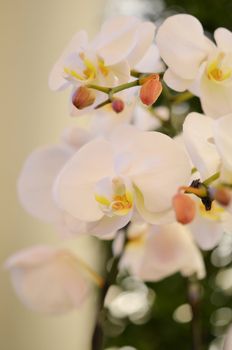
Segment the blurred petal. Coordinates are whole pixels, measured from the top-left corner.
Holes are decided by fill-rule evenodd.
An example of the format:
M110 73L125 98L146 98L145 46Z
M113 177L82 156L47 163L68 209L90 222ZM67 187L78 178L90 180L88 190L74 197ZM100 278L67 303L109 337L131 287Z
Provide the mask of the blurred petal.
M183 125L183 134L185 145L188 151L194 165L197 168L201 175L203 180L210 176L218 170L220 165L220 158L218 152L214 143L212 143L213 133L213 125L212 120L208 117L198 113L193 112L188 115Z
M232 84L225 84L216 82L209 80L205 73L202 78L200 87L201 91L201 100L202 108L205 114L216 119L232 112Z
M164 63L161 60L158 48L156 45L152 44L148 49L143 57L134 67L137 71L145 73L150 73L152 72L159 73L163 71L164 71L165 67Z
M193 80L189 79L185 79L181 78L177 75L169 68L165 71L164 76L164 80L167 85L172 89L179 92L182 92L189 88L190 85L192 84Z
M116 234L117 231L127 225L131 218L133 212L131 210L127 215L121 216L113 216L111 217L105 216L100 220L93 223L88 224L87 229L89 234L97 236L98 238L105 239L105 235L106 237L110 234Z
M214 33L215 40L219 49L223 51L231 51L232 45L232 32L225 28L221 28L223 27L216 29Z
M109 67L109 68L117 78L118 79L117 83L120 84L124 83L129 82L130 78L130 67L127 61L125 60L122 61L116 64Z
M136 45L130 53L127 59L131 68L132 68L143 59L144 56L151 45L154 38L155 29L155 25L151 22L142 22L136 27L137 31L136 36L137 41Z
M100 219L104 216L95 198L95 183L102 178L108 176L114 176L113 157L113 151L110 146L110 144L102 139L97 139L90 142L81 148L69 161L60 173L55 183L54 190L55 198L62 209L70 214L77 219L85 221L95 221Z
M88 289L87 283L82 274L78 261L72 253L64 249L57 249L46 246L38 246L18 253L7 260L5 266L11 273L12 282L19 297L25 305L34 310L49 313L61 313L66 312L74 308L78 308L83 302L86 296Z
M220 241L222 237L223 233L223 228L222 223L218 220L209 219L198 214L189 226L190 230L191 230L196 241L200 248L204 250L210 250L214 248Z
M52 187L56 177L61 169L72 155L72 151L68 148L64 146L54 146L52 147L42 148L35 151L29 156L24 165L18 181L18 191L20 200L24 208L32 215L42 220L53 222L58 219L60 212L55 203L52 197Z
M223 165L232 173L232 114L229 114L229 115L222 117L215 122L213 131L214 133L215 143L223 161Z

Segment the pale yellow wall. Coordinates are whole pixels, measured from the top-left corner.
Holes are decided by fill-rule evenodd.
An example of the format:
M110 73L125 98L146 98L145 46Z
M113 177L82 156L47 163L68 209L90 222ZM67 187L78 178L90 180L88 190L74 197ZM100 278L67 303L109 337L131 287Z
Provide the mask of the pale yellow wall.
M57 236L50 226L44 224L29 216L21 207L17 200L16 187L16 180L22 164L27 155L38 145L57 141L61 130L65 125L76 122L68 118L67 109L67 103L68 93L51 93L47 86L47 76L52 65L71 36L79 29L86 28L92 35L100 24L105 0L0 0L0 103L1 138L0 157L1 161L0 202L0 265L11 254L17 250L38 243L57 242ZM22 306L16 297L10 284L8 274L1 269L0 274L0 350L89 350L88 341L91 328L91 317L94 311L94 297L79 311L60 318L52 318L35 314ZM93 248L85 238L78 243L79 249L93 264L96 256Z

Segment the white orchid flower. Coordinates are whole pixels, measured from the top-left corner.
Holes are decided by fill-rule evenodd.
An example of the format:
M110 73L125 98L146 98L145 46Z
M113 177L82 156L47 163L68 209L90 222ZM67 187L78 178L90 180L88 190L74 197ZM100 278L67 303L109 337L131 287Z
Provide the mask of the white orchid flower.
M63 136L66 143L58 145L40 148L36 150L27 158L21 171L18 183L18 192L20 201L23 206L30 214L43 221L53 223L64 236L72 234L85 233L85 223L79 221L73 218L58 207L53 199L52 190L55 179L62 168L80 146L90 140L90 136L88 132L80 128L75 128L75 130L71 129L67 130Z
M89 287L88 279L85 275L85 270L77 257L69 250L62 248L57 248L46 246L38 246L24 250L15 254L6 261L5 266L10 272L13 285L17 294L22 302L31 309L41 312L57 314L66 312L75 308L79 308L84 301L88 293Z
M183 91L187 89L200 97L204 112L210 117L217 118L232 112L232 33L228 30L224 28L218 28L214 34L216 45L205 36L201 24L194 16L182 14L172 16L165 20L159 29L156 37L157 43L160 53L168 68L164 75L164 79L168 86L177 91Z
M54 193L57 203L61 209L77 219L88 223L88 231L93 234L99 233L103 235L117 230L125 226L130 220L136 208L142 217L149 222L155 223L174 219L171 203L173 196L181 184L189 183L191 167L185 152L170 138L160 133L154 132L142 132L131 126L123 126L118 128L109 136L109 140L98 138L83 146L65 165L58 176L54 188Z
M184 276L189 276L195 273L200 278L205 278L205 271L204 262L200 252L194 242L190 232L185 226L177 223L158 226L145 224L130 224L128 231L128 242L126 246L125 251L120 263L120 268L129 270L134 275L145 281L157 281L169 276L179 271Z
M219 182L223 182L232 183L232 164L231 160L232 148L231 136L232 132L232 115L225 116L217 120L212 120L211 118L198 113L190 113L185 120L183 127L183 135L186 147L194 165L199 172L199 177L204 180L220 170ZM211 249L218 244L224 232L232 232L231 217L229 213L231 207L223 207L214 200L211 210L206 210L204 206L199 199L195 198L197 210L197 214L195 218L189 226L197 242L202 249Z
M134 68L143 58L145 61L141 62L142 66L150 59L151 54L154 55L154 60L156 63L157 52L150 48L154 37L155 25L150 22L143 22L135 17L125 16L120 16L108 20L103 24L100 32L92 42L88 43L87 33L83 31L78 32L72 39L53 68L50 75L49 81L49 85L52 90L61 90L69 86L73 87L71 99L78 87L89 84L100 85L106 87L113 87L122 83L129 82L130 78L130 70ZM99 91L91 90L96 98L94 105L86 109L91 109L100 103L105 99L105 95ZM76 115L84 111L78 110L71 102L71 114Z

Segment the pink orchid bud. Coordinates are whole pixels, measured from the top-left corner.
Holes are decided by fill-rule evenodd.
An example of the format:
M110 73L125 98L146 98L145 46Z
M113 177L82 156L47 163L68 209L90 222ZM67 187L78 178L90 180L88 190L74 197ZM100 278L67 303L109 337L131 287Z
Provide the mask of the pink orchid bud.
M172 200L174 211L175 209L176 218L177 222L178 222L185 225L186 224L190 223L194 218L196 213L196 208L195 203L189 196L184 194L178 193L173 198L173 202Z
M117 98L118 99L114 99L112 103L112 109L117 113L119 113L123 111L124 107L125 106L123 101L122 100Z
M142 78L141 82L142 84L140 91L140 98L143 104L149 106L156 102L162 91L162 85L157 74L153 75L152 75L149 77Z
M223 206L228 206L230 204L231 200L231 194L229 190L225 188L217 188L214 193L214 197L217 202Z
M95 100L95 96L93 92L88 88L84 86L80 86L75 92L73 95L72 100L73 105L78 109L83 109L93 104Z

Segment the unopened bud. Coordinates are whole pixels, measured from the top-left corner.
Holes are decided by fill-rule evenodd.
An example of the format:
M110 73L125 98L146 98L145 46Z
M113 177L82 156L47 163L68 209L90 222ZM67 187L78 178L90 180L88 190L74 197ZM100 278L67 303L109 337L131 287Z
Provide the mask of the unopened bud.
M231 200L231 194L229 190L221 187L222 188L219 188L215 189L214 195L214 199L220 204L223 206L228 206L230 204Z
M178 193L173 198L173 207L175 211L176 217L177 222L178 222L185 225L186 224L190 223L194 218L196 213L196 208L195 203L189 196L184 194Z
M73 105L78 109L83 109L93 104L95 100L95 96L93 92L88 88L84 86L80 86L75 92L73 95L72 100Z
M124 107L125 106L123 101L120 99L114 99L112 103L112 109L117 113L119 113L123 111Z
M143 104L149 106L156 102L162 91L162 85L156 75L155 74L155 78L147 77L147 78L141 87L140 92L140 98Z

